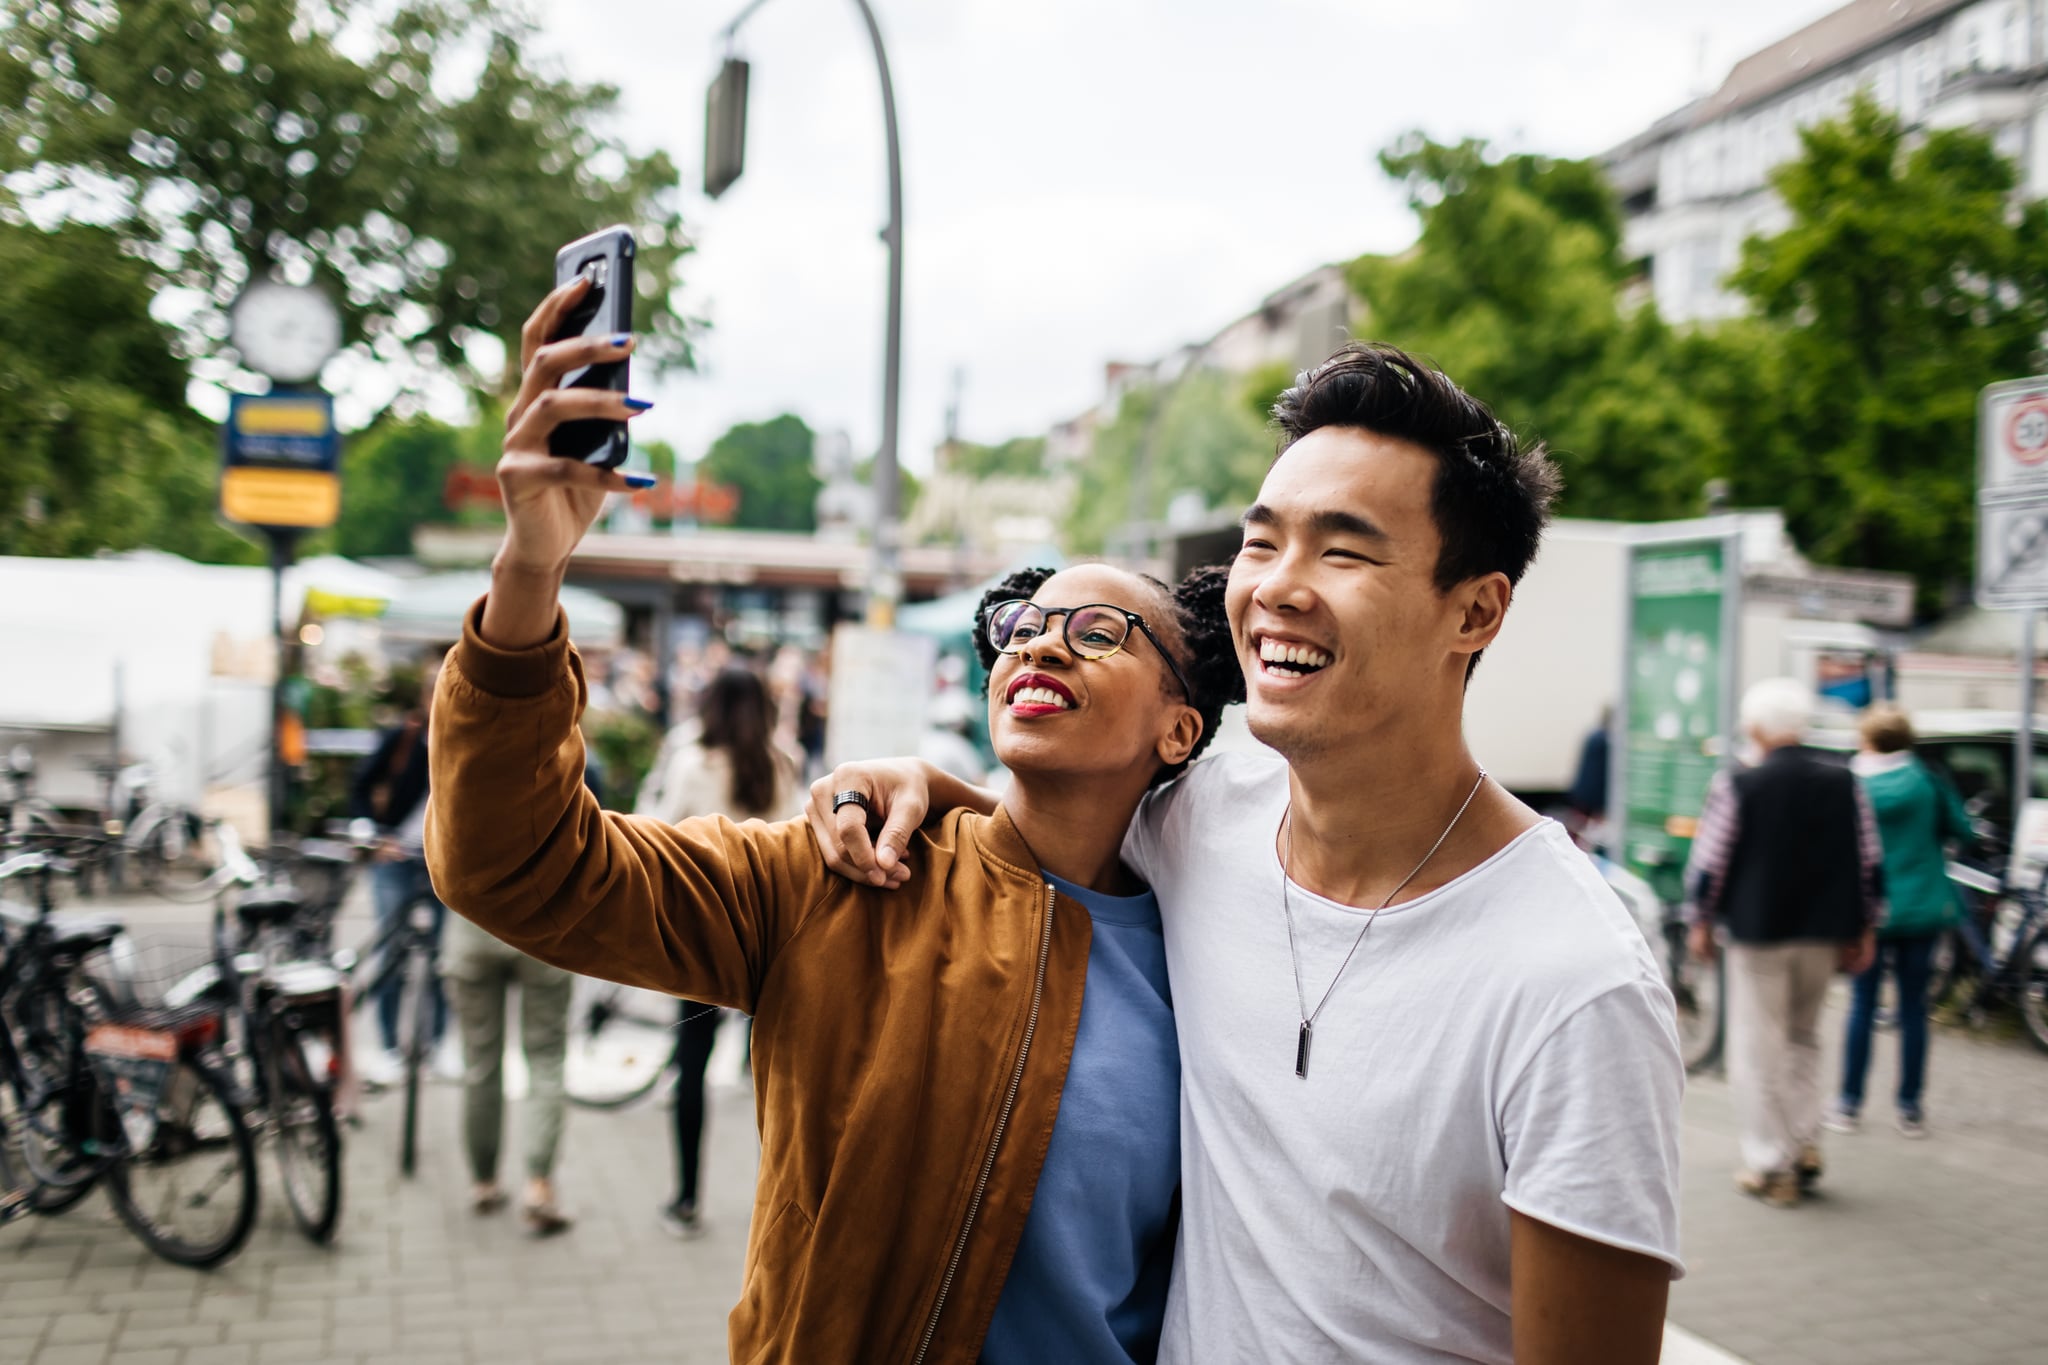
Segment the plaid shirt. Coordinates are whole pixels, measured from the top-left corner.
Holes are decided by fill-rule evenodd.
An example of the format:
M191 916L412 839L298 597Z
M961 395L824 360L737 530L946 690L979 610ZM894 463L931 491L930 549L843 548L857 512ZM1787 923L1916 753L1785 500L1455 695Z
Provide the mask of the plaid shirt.
M1711 779L1684 875L1685 898L1683 913L1687 924L1711 923L1716 918L1726 885L1728 865L1740 832L1740 807L1730 770L1723 768ZM1882 846L1873 809L1860 780L1854 784L1858 829L1858 848L1865 931L1874 931L1884 919L1887 905L1883 894Z

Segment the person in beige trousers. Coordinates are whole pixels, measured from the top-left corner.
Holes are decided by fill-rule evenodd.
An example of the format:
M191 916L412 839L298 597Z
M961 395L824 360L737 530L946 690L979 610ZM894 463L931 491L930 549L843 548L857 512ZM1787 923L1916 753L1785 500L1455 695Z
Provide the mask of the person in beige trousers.
M497 1211L507 1200L498 1178L505 1108L503 1063L510 990L517 986L520 1044L529 1078L524 1114L526 1183L521 1217L532 1234L545 1237L568 1229L571 1221L558 1202L552 1178L565 1111L564 1071L573 975L521 953L461 917L450 917L445 934L443 975L451 993L459 1023L464 1052L464 1140L473 1180L472 1205L479 1214Z
M1818 1016L1835 971L1863 971L1875 953L1875 929L1884 915L1882 851L1870 802L1848 767L1801 744L1814 705L1810 691L1792 679L1757 682L1742 699L1743 730L1762 756L1752 767L1718 772L1709 788L1685 877L1691 950L1709 961L1716 951L1716 926L1726 932L1729 1079L1737 1108L1742 1164L1735 1177L1739 1189L1777 1207L1794 1207L1823 1171L1818 1139L1822 1115Z

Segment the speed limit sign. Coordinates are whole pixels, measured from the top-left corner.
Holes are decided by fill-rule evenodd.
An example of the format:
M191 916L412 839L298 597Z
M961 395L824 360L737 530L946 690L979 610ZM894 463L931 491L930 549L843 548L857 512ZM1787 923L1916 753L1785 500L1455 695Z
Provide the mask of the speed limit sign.
M2048 398L2035 396L2025 399L2013 406L2005 421L2004 441L2011 458L2023 466L2032 467L2048 458Z
M2006 494L2036 487L2048 493L2048 376L1990 385L1980 397L1979 443L1979 496Z
M2004 609L2048 607L2048 375L1991 385L1980 395L1976 599L1979 606Z

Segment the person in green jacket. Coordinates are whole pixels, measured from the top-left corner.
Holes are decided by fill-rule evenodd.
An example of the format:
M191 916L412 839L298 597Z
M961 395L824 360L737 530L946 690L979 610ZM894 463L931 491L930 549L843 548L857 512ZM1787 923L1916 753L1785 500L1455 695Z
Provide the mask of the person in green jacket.
M1940 933L1957 922L1962 909L1946 874L1945 842L1972 837L1971 820L1954 790L1911 753L1915 737L1909 718L1895 705L1881 703L1869 709L1859 727L1862 746L1852 765L1866 789L1880 831L1888 912L1879 930L1879 953L1869 967L1855 978L1844 1053L1844 1073L1839 1102L1825 1124L1832 1131L1850 1133L1859 1128L1878 994L1888 968L1896 981L1900 1066L1897 1106L1899 1132L1912 1139L1926 1136L1922 1104L1927 1048L1927 992L1932 952Z

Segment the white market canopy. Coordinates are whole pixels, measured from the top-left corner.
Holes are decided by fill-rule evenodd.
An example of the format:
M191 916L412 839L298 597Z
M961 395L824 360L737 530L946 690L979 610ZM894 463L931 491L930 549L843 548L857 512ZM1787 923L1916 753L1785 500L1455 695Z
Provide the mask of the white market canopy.
M265 568L197 564L172 555L143 552L91 560L0 556L0 728L97 731L112 726L117 709L129 711L184 699L200 690L212 673L217 644L269 640L271 620L271 576Z
M460 636L465 612L489 589L488 571L440 573L403 583L380 619L383 637L388 642L450 643ZM624 642L624 610L618 604L587 590L564 586L559 597L569 620L571 639L583 650L617 649Z

